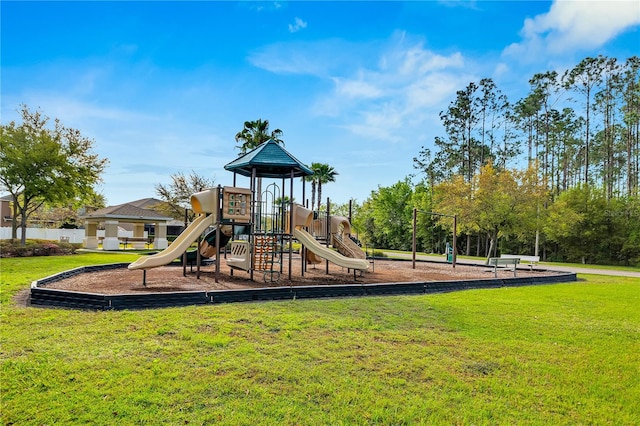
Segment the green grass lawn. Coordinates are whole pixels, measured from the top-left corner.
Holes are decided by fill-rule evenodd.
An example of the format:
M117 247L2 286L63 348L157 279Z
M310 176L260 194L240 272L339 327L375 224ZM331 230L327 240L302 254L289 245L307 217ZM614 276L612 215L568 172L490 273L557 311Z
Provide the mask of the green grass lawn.
M0 398L1 424L39 425L46 424L228 424L232 425L487 424L604 424L631 425L640 423L640 279L584 275L577 283L471 291L433 295L304 300L220 305L133 311L99 312L18 307L11 297L28 286L32 280L85 264L128 262L138 257L134 254L85 254L63 257L1 259Z

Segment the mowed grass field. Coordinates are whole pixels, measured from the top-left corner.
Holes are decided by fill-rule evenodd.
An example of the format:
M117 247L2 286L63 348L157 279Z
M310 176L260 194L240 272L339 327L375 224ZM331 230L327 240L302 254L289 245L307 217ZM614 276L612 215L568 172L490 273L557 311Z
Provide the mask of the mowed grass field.
M640 425L640 279L582 275L576 283L462 292L432 295L329 299L219 305L134 311L98 312L23 307L14 303L14 296L27 288L32 280L81 265L132 261L135 254L85 254L63 257L1 259L0 314L0 413L3 425L105 424L114 425L165 424L285 425L556 424Z

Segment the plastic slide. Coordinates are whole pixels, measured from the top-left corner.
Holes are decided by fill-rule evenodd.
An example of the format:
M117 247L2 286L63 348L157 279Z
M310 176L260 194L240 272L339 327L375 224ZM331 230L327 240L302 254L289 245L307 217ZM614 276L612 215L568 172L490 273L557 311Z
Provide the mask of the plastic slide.
M306 255L306 259L308 264L318 264L322 262L323 260L322 258L318 256L308 249L305 249Z
M214 229L205 235L202 241L199 246L199 250L203 258L213 258L216 254L216 239L217 229ZM220 232L220 246L221 248L225 247L228 243L230 241L231 237L223 232ZM188 256L187 260L195 262L197 254L195 249L191 252L187 252Z
M144 269L149 269L165 265L170 263L185 252L192 242L196 240L205 229L213 224L215 219L215 215L209 215L201 214L162 252L149 256L143 256L128 266L129 270Z
M332 241L333 246L337 248L339 252L345 256L353 258L362 259L366 259L366 253L354 242L346 235L342 238L339 238L334 234Z
M302 229L294 229L293 236L299 241L309 250L315 254L339 266L359 270L367 270L369 267L369 262L366 260L346 257L337 252L322 245L310 234Z

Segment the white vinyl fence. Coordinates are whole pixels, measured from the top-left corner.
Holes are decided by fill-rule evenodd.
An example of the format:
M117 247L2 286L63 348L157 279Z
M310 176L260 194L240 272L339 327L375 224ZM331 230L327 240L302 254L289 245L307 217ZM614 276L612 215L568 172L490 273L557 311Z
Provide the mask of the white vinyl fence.
M85 229L57 229L35 228L26 228L26 239L39 239L57 241L67 240L71 243L82 243L85 236ZM0 230L0 239L11 239L11 227L2 227ZM129 231L122 229L118 229L118 237L122 238L126 237L133 238L133 231ZM104 237L105 230L97 230L97 237ZM17 238L21 238L21 229L18 229Z

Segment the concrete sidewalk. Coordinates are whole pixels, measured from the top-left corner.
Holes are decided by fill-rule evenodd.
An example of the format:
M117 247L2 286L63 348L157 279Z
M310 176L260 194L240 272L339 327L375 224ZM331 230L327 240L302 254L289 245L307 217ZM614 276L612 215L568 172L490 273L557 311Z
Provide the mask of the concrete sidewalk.
M555 265L548 263L542 263L533 268L564 272L568 272L580 274L586 274L605 275L627 277L640 278L640 271L629 271L606 269L606 267L597 268L586 268ZM417 253L416 260L423 260L446 263L446 258L444 255L436 256ZM388 252L382 251L386 256L391 259L395 258L400 259L412 259L412 253L406 253ZM457 264L484 265L484 260L457 258ZM528 266L524 265L518 269L528 269Z

